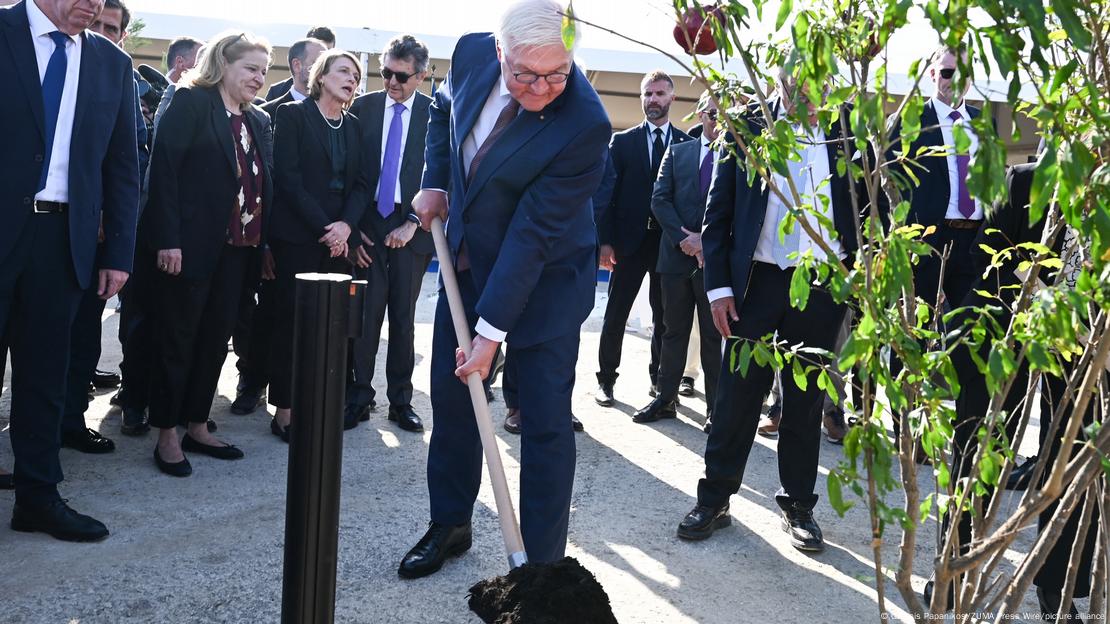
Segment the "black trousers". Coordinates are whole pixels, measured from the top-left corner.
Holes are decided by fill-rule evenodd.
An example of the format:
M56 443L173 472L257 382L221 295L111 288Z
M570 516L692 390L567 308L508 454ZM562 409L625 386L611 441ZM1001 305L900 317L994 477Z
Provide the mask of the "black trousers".
M270 356L269 403L278 408L287 409L292 407L294 325L296 297L296 274L308 272L322 272L345 273L350 269L345 258L331 258L327 247L320 243L300 244L271 239L270 247L274 257L275 268L274 293L274 330Z
M600 383L614 383L618 375L617 370L620 364L626 323L630 312L643 281L645 275L649 275L649 302L652 310L653 324L653 333L651 341L651 353L648 372L652 385L658 382L659 357L665 325L659 276L655 270L662 230L648 230L639 248L631 255L618 258L609 282L608 300L604 316L599 348L599 371L596 376Z
M783 270L774 265L755 262L747 292L738 309L739 320L730 325L735 338L726 341L725 354L720 363L720 377L713 415L713 426L708 438L705 451L706 475L698 484L698 503L719 508L739 489L761 415L761 405L772 385L773 369L759 366L753 361L746 376L730 369L730 354L739 339L754 341L777 331L780 339L790 343L831 350L846 307L835 303L826 290L812 289L805 311L797 310L789 305L789 287L793 269ZM817 373L810 374L806 390L799 389L790 374L782 377L783 398L777 455L781 486L775 500L784 508L796 505L812 510L819 498L815 492L820 444L821 411L823 391L817 388Z
M239 386L245 390L260 391L266 387L269 381L271 347L276 319L276 306L273 280L261 280L262 251L260 249L252 258L252 265L249 275L255 276L245 282L240 302L240 309L232 339L234 351L237 357L236 367L239 373Z
M720 374L721 352L721 338L714 325L710 305L705 292L703 271L699 269L690 275L660 275L665 331L662 341L658 377L658 397L667 401L674 400L677 396L678 387L684 372L689 341L695 312L699 321L701 365L705 372L704 383L707 407L711 415Z
M243 281L247 278L253 248L224 245L215 269L209 278L189 279L162 273L159 278L154 330L157 342L157 353L150 391L149 422L152 427L171 428L183 423L203 423L207 421L227 352L227 343L234 329Z
M148 406L152 373L156 359L155 314L157 307L161 271L156 268L156 255L141 245L136 248L132 274L126 285L127 290L120 316L120 336L123 356L120 365L122 381L119 393L119 401L122 407L143 410Z
M65 406L63 414L62 431L66 433L79 433L85 430L84 414L88 407L88 389L101 354L102 325L101 318L106 302L97 295L98 283L93 283L83 292L71 330L69 361L67 377Z
M68 367L70 329L82 294L71 260L68 214L30 214L14 248L2 252L0 278L0 333L9 348L12 365L10 435L14 459L15 500L19 505L40 506L59 500L57 485L63 478L59 455L61 427Z
M352 372L347 392L347 403L360 407L368 406L375 395L372 383L383 323L388 316L388 343L386 361L387 398L391 407L404 408L411 404L413 391L412 376L415 365L414 336L415 313L423 278L431 259L431 255L414 253L409 246L399 248L375 248L373 254L374 261L368 269L355 271L356 277L364 276L368 283L368 295L363 317L362 335L352 341Z
M926 239L938 252L943 252L946 246L952 245L945 265L943 277L943 289L946 305L949 309L959 307L979 276L975 262L970 255L978 229L957 229L946 226L941 222L934 234ZM938 290L941 286L941 259L938 254L922 257L914 271L915 294L930 305L936 302Z

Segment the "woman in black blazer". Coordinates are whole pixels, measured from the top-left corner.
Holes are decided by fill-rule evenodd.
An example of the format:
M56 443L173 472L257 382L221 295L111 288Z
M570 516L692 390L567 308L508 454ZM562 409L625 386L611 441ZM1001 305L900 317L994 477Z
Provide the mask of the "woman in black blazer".
M343 50L329 50L317 58L309 73L309 97L299 102L284 104L278 108L275 121L275 203L269 234L269 244L274 260L277 317L273 345L269 401L277 409L271 424L271 432L287 442L292 404L291 395L295 292L295 274L306 272L350 272L345 258L353 224L358 223L368 202L367 184L360 165L361 146L358 120L347 112L361 77L360 64L355 56Z
M153 459L162 471L175 476L188 476L192 469L183 451L203 453L220 459L241 459L242 451L215 438L205 427L237 315L239 298L252 256L264 241L264 223L271 206L272 137L267 115L251 103L263 83L270 60L270 44L245 32L220 35L208 43L195 69L185 76L162 119L151 159L149 199L143 218L141 239L157 254L158 280L154 317L156 357L152 378L149 411L150 426L160 429ZM175 430L180 423L188 426L184 438L179 441Z

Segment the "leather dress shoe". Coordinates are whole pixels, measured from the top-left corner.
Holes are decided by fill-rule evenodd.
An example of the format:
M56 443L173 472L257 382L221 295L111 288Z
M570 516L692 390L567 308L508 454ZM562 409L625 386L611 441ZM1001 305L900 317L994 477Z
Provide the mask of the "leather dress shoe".
M791 543L796 549L808 552L820 552L824 550L823 536L820 528L814 519L812 510L795 504L788 509L782 511L782 529L791 537Z
M218 446L214 445L208 445L195 440L190 435L186 434L182 437L181 447L183 451L200 453L214 458L226 460L236 460L244 457L244 453L235 446L228 444Z
M613 383L601 382L595 392L595 402L602 407L610 407L614 405L615 401L613 390Z
M680 379L678 394L681 396L691 397L695 395L694 378L685 376Z
M428 530L416 545L406 553L399 566L398 573L402 578L415 579L429 575L439 570L447 558L461 555L471 548L472 540L471 523L455 526L447 525L431 522Z
M724 506L717 508L709 506L698 505L685 516L679 526L677 532L678 537L688 540L704 540L711 536L715 530L731 525L731 518L729 514L729 506L726 502Z
M10 473L0 473L0 490L10 490L14 489L14 475Z
M88 516L78 513L68 506L66 500L60 499L41 507L31 507L15 503L10 527L14 530L24 532L41 532L46 533L59 540L75 542L88 542L101 540L110 535L107 527L102 523Z
M127 407L122 407L122 419L120 428L120 432L125 435L132 436L138 436L143 434L150 430L145 411L141 408Z
M75 432L63 432L61 440L61 446L73 449L83 453L94 454L103 454L112 452L116 449L113 441L101 435L100 433L89 428Z
M1021 465L1014 468L1011 472L1006 484L1006 489L1020 491L1027 489L1039 457L1035 455L1025 460Z
M510 433L517 435L521 434L520 412L518 408L510 408L504 422L504 429Z
M422 422L418 415L414 412L411 406L403 406L399 407L391 406L388 413L388 420L395 422L404 430L414 432L421 432L424 430Z
M935 587L935 575L931 575L923 589L922 594L926 608L931 605ZM949 583L948 601L946 606L942 607L944 611L949 611L953 609L955 598L954 585Z
M668 401L657 397L649 405L634 413L633 421L637 423L648 423L657 421L661 419L676 417L676 401L672 400Z
M173 463L163 460L160 456L157 445L154 450L154 460L159 470L165 474L176 477L186 477L192 475L192 469L187 457L178 462Z
M277 422L275 418L271 418L270 429L272 434L280 438L284 442L289 443L290 439L290 428L289 426L282 428Z
M121 382L121 378L119 374L99 370L95 370L91 382L96 389L110 389L118 387Z
M264 390L244 387L238 391L237 395L231 405L230 410L233 414L242 415L247 415L252 413L259 407L265 404L265 399Z
M495 402L496 398L492 390L487 383L484 387L487 403Z
M572 427L575 432L580 432L584 431L584 426L577 418L572 412L571 417Z
M349 404L345 407L344 414L344 430L349 430L357 427L359 422L369 421L369 417L370 407L363 407L353 404Z

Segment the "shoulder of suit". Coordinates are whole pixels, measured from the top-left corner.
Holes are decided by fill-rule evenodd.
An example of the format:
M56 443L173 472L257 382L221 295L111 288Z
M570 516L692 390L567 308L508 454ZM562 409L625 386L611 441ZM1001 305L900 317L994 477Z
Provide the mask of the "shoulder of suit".
M636 133L637 131L642 129L643 125L644 124L640 123L635 126L613 133L613 140L621 140L625 137L628 137Z
M690 141L693 137L676 127L672 123L672 143L677 144L684 143Z

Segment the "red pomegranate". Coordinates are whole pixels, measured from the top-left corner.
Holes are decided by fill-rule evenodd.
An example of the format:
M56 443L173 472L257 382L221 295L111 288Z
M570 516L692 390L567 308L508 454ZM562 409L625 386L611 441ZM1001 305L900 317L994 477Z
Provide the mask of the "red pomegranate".
M719 7L704 6L689 9L683 14L681 22L673 28L673 37L687 54L709 54L717 51L717 46L713 36L711 19L721 21L724 17ZM695 45L691 49L691 41Z

